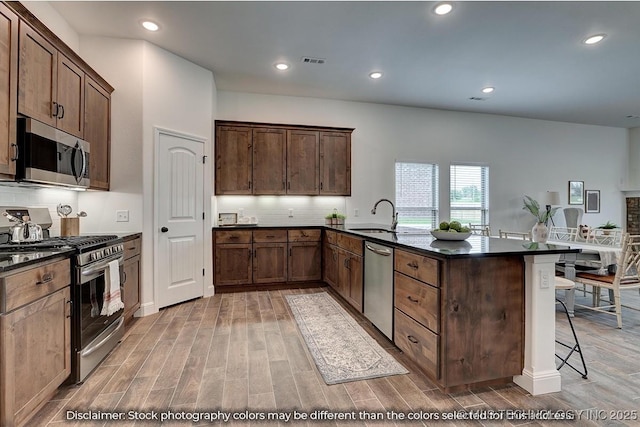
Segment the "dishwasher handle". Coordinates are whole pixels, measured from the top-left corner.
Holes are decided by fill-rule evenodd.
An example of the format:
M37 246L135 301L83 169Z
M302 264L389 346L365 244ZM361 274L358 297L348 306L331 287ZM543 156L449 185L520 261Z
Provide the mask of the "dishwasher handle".
M367 243L365 243L365 247L369 250L379 255L386 256L390 256L392 253L392 251L388 249L378 249L374 247Z

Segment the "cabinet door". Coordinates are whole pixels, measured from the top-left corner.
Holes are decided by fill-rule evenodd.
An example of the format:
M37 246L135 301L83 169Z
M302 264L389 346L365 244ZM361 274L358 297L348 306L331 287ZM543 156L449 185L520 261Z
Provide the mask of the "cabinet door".
M253 139L253 194L258 195L278 195L286 193L285 183L286 179L286 131L282 129L277 129L255 128L252 133Z
M253 263L253 283L263 283L286 282L287 278L287 244L283 242L281 243L253 243L253 250L254 256Z
M45 39L25 23L21 21L19 26L20 30L19 47L19 77L18 100L18 112L53 126L56 126L56 109L53 105L57 98L57 50Z
M47 400L69 375L71 370L70 318L71 314L70 298L69 286L0 317L0 330L2 346L0 350L2 356L0 366L0 425L23 425L32 412L43 402Z
M125 321L126 321L132 318L134 313L140 306L140 262L141 258L140 255L136 255L136 256L126 259L124 263L124 293L123 297L125 317Z
M360 256L348 254L346 261L346 269L347 271L344 276L349 278L343 287L344 297L352 306L360 312L362 312L363 304L363 258Z
M57 117L57 127L64 131L80 138L84 138L84 123L85 119L83 115L85 88L85 74L77 65L60 53L58 53L57 76L57 96L56 100L59 109Z
M338 285L338 251L336 247L332 245L323 245L323 281L329 285L340 294L340 289Z
M351 195L351 141L350 133L344 132L320 132L320 195Z
M110 94L89 77L85 77L85 84L84 132L84 139L90 143L90 163L89 167L90 175L90 187L93 189L109 190L110 180Z
M289 243L289 281L318 281L322 279L322 270L321 266L322 252L322 244L319 242L301 242Z
M0 2L0 174L15 175L16 133L17 105L18 39L18 17L4 5Z
M289 130L287 136L287 194L296 195L317 195L319 192L319 132L296 130Z
M215 246L215 280L214 285L239 285L252 283L252 248L251 244L224 244Z
M227 194L244 195L252 194L252 129L248 127L220 126L216 130L216 146L215 195L222 195Z

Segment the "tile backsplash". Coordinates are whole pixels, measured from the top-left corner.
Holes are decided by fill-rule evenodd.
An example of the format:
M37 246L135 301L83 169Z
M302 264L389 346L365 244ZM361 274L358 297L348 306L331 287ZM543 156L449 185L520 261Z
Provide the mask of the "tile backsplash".
M0 206L40 207L44 207L48 208L52 217L52 226L49 233L53 236L60 236L60 224L59 217L57 213L57 205L61 203L70 205L73 209L74 216L78 209L78 192L72 190L49 188L28 188L20 186L0 186Z
M218 213L236 213L240 217L256 217L260 225L275 226L300 225L323 225L325 215L332 213L334 208L344 215L346 208L346 197L282 196L218 196L213 199L213 208L214 216L213 225L217 224Z

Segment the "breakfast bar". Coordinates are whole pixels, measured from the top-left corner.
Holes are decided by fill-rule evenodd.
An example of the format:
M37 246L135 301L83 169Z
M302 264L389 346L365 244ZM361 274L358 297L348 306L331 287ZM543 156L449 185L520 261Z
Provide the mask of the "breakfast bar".
M394 233L371 233L352 229L346 232L360 234L370 240L395 246L396 255L401 251L439 260L440 270L439 288L441 317L439 327L441 375L433 377L447 391L474 387L497 380L514 362L518 368L511 380L533 395L555 392L561 390L561 378L555 364L555 265L561 254L578 253L580 249L558 244L546 244L474 235L463 241L437 240L428 233L418 233L409 229L401 229ZM400 340L396 329L395 343ZM525 325L520 329L519 320Z

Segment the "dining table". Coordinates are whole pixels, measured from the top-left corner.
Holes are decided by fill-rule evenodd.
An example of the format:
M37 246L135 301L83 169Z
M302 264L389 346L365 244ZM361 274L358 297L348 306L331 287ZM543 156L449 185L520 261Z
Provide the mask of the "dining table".
M615 267L619 259L622 255L622 247L595 244L583 242L554 240L549 240L548 243L560 245L565 245L571 248L576 248L582 250L579 252L561 254L559 262L564 264L564 277L575 282L576 274L576 265L583 265L597 269L599 274L603 275L607 275L615 272ZM570 316L574 316L575 289L565 290L565 302ZM612 292L610 290L610 298L613 299Z

